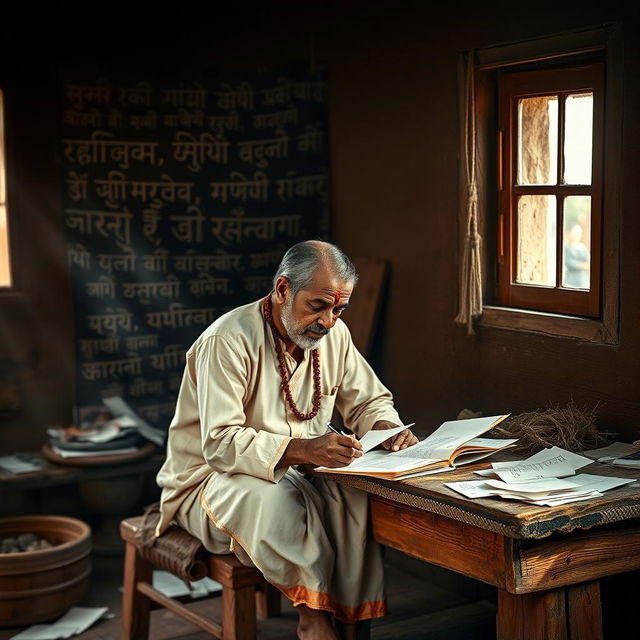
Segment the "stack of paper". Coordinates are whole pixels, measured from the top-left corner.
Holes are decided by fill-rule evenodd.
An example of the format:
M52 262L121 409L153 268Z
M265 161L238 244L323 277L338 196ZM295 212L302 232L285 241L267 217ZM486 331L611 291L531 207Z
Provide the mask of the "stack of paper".
M601 496L604 491L633 482L633 479L601 476L589 474L574 475L577 470L591 463L591 459L556 447L543 450L523 461L494 463L491 469L474 472L487 479L476 481L445 483L449 488L470 498L491 497L497 496L506 499L516 500L537 505L554 506Z

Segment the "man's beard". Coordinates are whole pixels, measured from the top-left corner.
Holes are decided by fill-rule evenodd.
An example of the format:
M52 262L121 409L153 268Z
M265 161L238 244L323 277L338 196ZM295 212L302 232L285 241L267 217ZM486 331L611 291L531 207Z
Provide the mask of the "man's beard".
M305 331L312 330L317 333L326 335L330 330L318 324L312 324L301 328L297 326L293 314L293 297L288 297L281 308L281 321L289 338L300 348L304 350L312 349L316 348L324 336L317 338L313 338L305 335Z

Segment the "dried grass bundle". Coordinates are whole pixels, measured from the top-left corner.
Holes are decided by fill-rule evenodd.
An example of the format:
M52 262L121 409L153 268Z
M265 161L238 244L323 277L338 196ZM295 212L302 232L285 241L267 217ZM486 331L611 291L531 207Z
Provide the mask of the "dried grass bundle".
M510 451L530 454L546 447L557 446L570 451L580 451L600 447L608 442L608 437L615 434L598 431L596 420L596 408L578 407L573 400L564 406L551 406L544 411L538 410L511 416L491 430L491 437L518 438L518 442Z

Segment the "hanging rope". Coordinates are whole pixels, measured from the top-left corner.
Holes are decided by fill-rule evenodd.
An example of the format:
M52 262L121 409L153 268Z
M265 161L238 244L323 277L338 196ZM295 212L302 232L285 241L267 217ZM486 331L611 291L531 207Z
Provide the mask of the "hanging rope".
M466 202L467 228L461 254L462 260L461 277L459 299L459 310L454 322L467 326L469 335L473 334L472 320L482 314L482 300L481 237L478 232L477 220L478 214L478 193L476 177L476 138L475 115L474 60L473 51L470 51L467 57L466 77L464 154L466 177Z

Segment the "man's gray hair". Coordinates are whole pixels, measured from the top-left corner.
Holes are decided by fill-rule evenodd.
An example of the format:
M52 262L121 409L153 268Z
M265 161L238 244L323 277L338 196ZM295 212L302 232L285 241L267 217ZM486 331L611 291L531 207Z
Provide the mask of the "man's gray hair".
M274 288L279 277L285 277L289 281L294 296L301 290L307 288L313 279L316 269L323 263L327 263L333 272L340 280L356 284L358 275L355 267L346 254L335 245L321 241L311 240L298 243L290 248L285 254L277 270L273 280Z

